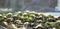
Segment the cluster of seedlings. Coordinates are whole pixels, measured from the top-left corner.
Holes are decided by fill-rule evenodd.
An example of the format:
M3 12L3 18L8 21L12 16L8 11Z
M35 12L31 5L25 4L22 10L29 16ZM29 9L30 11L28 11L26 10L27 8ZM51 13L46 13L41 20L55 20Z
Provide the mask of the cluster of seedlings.
M60 29L60 16L56 18L55 17L51 15L47 15L47 16L43 14L39 13L31 12L25 12L27 11L22 12L18 11L20 12L10 13L0 14L0 25L5 26L3 27L7 27L11 24L13 24L18 28L20 28L24 26L26 29Z

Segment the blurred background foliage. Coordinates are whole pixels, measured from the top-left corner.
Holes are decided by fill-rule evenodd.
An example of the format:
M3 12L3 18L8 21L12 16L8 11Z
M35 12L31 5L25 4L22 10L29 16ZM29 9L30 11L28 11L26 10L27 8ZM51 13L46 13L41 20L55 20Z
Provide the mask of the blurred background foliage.
M57 0L0 0L0 8L4 8L2 10L7 8L8 10L8 12L13 11L13 12L16 11L14 12L19 11L25 11L26 10L39 12L51 12L55 11L55 7L57 6ZM11 9L12 7L12 11ZM0 12L1 12L1 11L0 10Z

